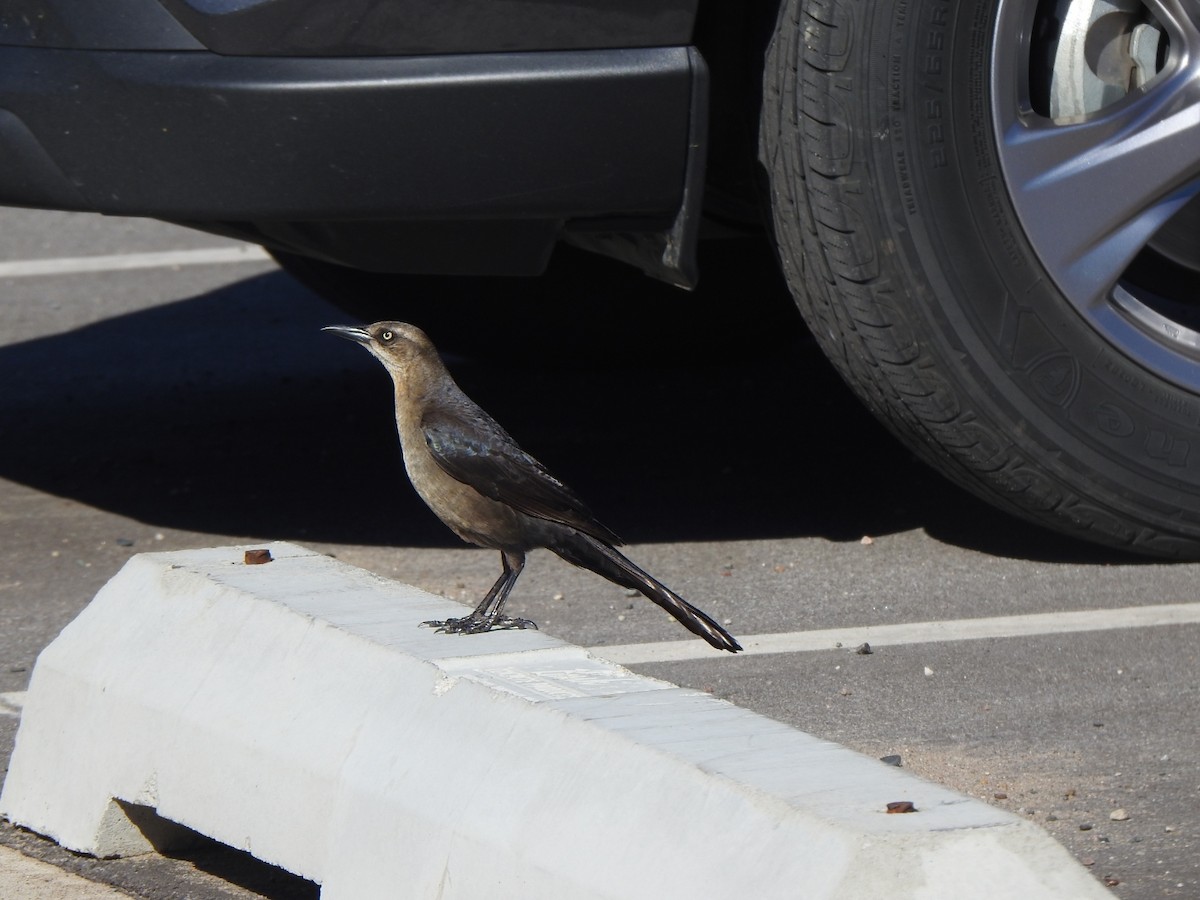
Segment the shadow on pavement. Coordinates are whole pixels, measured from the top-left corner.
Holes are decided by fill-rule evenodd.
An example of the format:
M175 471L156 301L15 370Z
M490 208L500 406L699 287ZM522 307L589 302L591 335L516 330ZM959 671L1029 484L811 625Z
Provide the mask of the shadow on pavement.
M189 900L222 900L231 896L230 885L264 900L319 900L319 885L184 827L159 818L147 809L148 816L168 825L179 837L179 846L158 848L160 853L129 857L100 859L66 850L51 839L0 820L0 845L92 881L114 887L137 896L185 897Z
M269 273L210 293L0 350L0 477L157 526L226 535L375 545L456 546L458 541L416 499L401 468L386 375L363 351L317 330L347 318L281 273ZM629 541L686 541L818 536L839 542L922 527L942 541L1000 555L1054 560L1109 561L1125 557L1053 535L993 511L914 460L852 397L798 323L755 353L717 350L722 321L708 323L717 339L705 350L665 346L669 332L630 337L668 352L669 364L631 363L628 353L573 368L460 362L452 367L461 384L525 446L589 501L601 518Z

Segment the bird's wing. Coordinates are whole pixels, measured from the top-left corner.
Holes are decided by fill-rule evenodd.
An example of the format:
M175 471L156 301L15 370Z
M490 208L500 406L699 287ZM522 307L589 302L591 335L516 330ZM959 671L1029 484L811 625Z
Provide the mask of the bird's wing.
M456 411L439 409L427 411L422 418L421 426L428 449L438 466L453 478L472 487L485 496L506 504L528 515L564 524L613 545L621 544L619 537L600 522L582 501L555 477L538 461L521 449L501 427L480 410L469 415Z

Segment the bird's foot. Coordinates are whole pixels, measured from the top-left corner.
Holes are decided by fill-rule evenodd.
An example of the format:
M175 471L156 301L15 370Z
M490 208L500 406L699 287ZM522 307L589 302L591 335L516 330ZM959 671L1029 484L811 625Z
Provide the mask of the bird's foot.
M484 616L473 614L460 618L452 618L444 620L434 620L422 622L422 626L434 627L438 633L459 634L474 634L497 630L538 628L537 624L531 620L506 616Z

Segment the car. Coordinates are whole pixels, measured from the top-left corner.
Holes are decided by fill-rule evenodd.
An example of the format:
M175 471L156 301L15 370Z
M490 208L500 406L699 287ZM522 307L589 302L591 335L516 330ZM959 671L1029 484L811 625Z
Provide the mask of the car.
M953 481L1026 520L1113 547L1165 557L1200 558L1200 14L1183 0L809 0L741 4L703 0L343 0L6 0L0 12L0 203L158 218L263 244L297 277L346 307L399 314L410 279L445 279L450 306L486 284L501 311L562 253L615 260L683 290L707 273L779 267L813 336L848 384L901 441ZM758 316L752 296L731 291L723 301L745 321ZM748 241L768 252L728 253L730 241ZM588 313L599 320L603 299L591 294Z

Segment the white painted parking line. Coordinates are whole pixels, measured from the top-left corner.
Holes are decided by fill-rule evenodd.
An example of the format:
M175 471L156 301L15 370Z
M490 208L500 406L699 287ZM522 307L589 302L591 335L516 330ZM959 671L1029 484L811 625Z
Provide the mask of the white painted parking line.
M854 627L741 636L744 652L738 656L854 648L865 642L875 647L912 644L1059 634L1200 623L1200 602L1109 609L1031 614L1025 615ZM705 644L692 640L589 647L589 652L598 657L623 665L703 659L722 660L731 658L729 654L716 654ZM19 716L27 692L0 693L0 716Z
M853 627L808 631L738 636L746 655L799 652L857 647L866 641L874 647L881 646L1044 635L1200 623L1200 603L1180 603L1126 608L1032 614L1012 616ZM624 665L643 663L705 659L729 659L729 654L716 654L705 644L697 640L675 641L595 647L588 648L593 655Z
M268 261L272 258L258 245L244 244L239 246L122 254L23 260L0 262L0 278L10 278L89 273L112 271Z
M93 882L60 869L48 863L33 859L7 847L0 847L0 897L24 900L120 900L131 895L105 885Z

